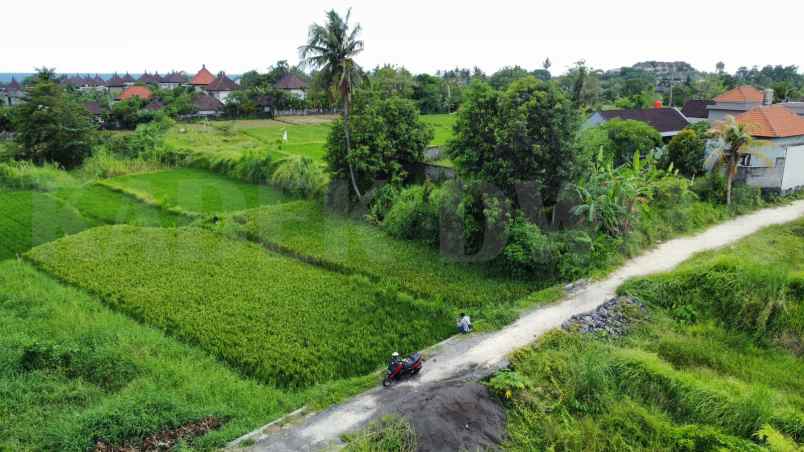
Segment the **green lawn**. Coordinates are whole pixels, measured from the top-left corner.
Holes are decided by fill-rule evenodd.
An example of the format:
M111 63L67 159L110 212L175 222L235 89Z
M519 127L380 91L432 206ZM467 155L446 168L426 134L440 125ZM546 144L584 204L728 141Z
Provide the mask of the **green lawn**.
M85 229L93 226L97 223L83 217L74 209L60 200L52 197L45 193L28 191L6 192L0 191L0 260L12 257L33 247Z
M280 120L245 120L212 122L207 124L178 124L169 131L165 142L176 149L185 150L214 159L237 160L245 152L267 153L276 159L292 155L301 155L321 162L325 154L325 146L331 126L332 117L280 118ZM431 146L442 147L451 138L455 115L439 114L421 116L422 121L433 126L435 134ZM287 142L283 141L284 132L287 132Z
M344 271L358 273L392 281L412 292L427 297L444 299L456 307L510 304L533 291L544 287L545 281L523 281L493 276L480 265L453 262L439 255L438 251L419 243L392 238L379 229L366 223L327 213L314 202L299 201L275 206L269 206L238 213L224 221L223 229L232 229L250 238L317 263Z
M301 155L317 161L323 160L325 152L325 146L331 125L326 123L312 124L289 124L275 121L271 121L257 126L242 126L238 129L244 134L268 145L273 149L286 154ZM284 133L287 132L287 142L283 142Z
M430 144L433 147L443 147L453 136L453 128L456 118L455 114L431 114L419 116L422 121L432 126L435 134L433 139Z
M267 186L251 184L206 171L191 169L177 169L167 171L118 177L102 181L103 185L127 192L167 208L176 208L184 211L203 214L235 211L252 208L259 206L286 202L291 199L280 191Z
M509 450L524 450L766 450L767 445L754 434L767 425L786 436L788 442L804 443L804 363L800 356L804 333L804 221L768 228L727 249L705 253L690 260L674 272L629 281L619 290L644 300L651 310L627 337L616 339L553 331L537 344L515 353L512 366L521 389L516 389L509 405ZM779 447L770 450L797 450Z
M66 281L89 290L114 307L185 342L196 345L240 370L244 375L285 387L299 387L367 374L381 366L389 350L416 350L445 338L454 331L451 316L441 303L419 301L397 294L392 287L376 286L361 278L352 278L269 252L257 245L241 240L232 240L205 230L190 228L168 229L108 225L35 248L26 255L40 267Z

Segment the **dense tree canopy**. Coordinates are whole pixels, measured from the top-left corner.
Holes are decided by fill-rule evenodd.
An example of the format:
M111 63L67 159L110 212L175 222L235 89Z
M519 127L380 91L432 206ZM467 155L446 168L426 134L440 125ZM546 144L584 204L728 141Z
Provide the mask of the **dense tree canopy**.
M51 162L60 164L66 168L72 168L80 164L91 152L91 146L94 136L95 125L88 112L75 97L67 94L61 85L56 82L52 76L52 72L42 71L25 84L25 101L13 108L13 126L16 133L15 138L19 146L17 158L33 161L37 163Z
M328 138L326 160L331 173L337 178L344 179L349 178L349 162L353 165L357 181L362 191L371 187L375 179L387 179L394 183L402 183L407 176L405 164L423 161L425 148L432 139L433 133L430 127L420 121L418 109L414 101L397 97L384 98L379 96L367 94L371 99L357 99L349 126L351 134L351 151L347 150L345 143L345 130L341 121L333 125Z
M508 89L502 92L495 90L488 83L474 82L467 92L455 126L455 137L449 145L449 154L464 177L490 183L502 190L514 200L517 188L521 184L536 184L540 186L542 199L546 202L554 202L563 185L572 179L576 167L575 136L579 126L580 116L569 97L555 84L529 76L512 83Z
M645 156L662 145L662 141L661 136L656 129L645 123L638 121L614 119L601 126L606 132L609 141L609 145L605 150L605 154L613 160L614 164L618 166L631 161L635 153Z
M672 138L667 147L667 161L682 174L688 177L693 177L704 172L703 164L707 138L708 124L707 122L698 123L686 128Z

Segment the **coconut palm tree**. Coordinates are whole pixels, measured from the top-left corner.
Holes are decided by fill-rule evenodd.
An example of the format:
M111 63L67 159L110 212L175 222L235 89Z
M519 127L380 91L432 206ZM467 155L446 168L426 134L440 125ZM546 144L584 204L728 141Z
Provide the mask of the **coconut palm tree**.
M353 85L361 77L361 68L353 59L364 49L364 42L358 38L362 30L359 24L350 27L349 23L351 8L343 18L334 9L326 13L326 21L324 25L314 24L310 26L306 45L299 47L301 65L320 70L322 78L340 95L344 105L343 114L347 163L352 185L359 200L362 196L357 183L353 166L350 160L351 140L349 123L352 100Z
M720 165L725 165L727 178L726 197L727 205L731 204L733 180L737 173L737 166L742 156L751 154L763 158L764 154L754 149L765 144L761 141L754 140L748 126L738 123L733 116L728 115L724 120L716 124L710 132L712 137L719 140L720 146L712 150L705 162L707 169L713 169Z

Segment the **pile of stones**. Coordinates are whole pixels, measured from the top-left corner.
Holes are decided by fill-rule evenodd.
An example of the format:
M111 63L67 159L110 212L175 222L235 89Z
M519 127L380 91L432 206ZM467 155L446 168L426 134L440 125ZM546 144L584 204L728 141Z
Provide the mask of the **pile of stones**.
M561 328L567 331L576 331L585 334L592 334L599 333L615 337L621 336L627 332L628 328L637 317L644 317L647 309L644 304L634 298L623 296L611 299L593 311L576 315L563 323Z

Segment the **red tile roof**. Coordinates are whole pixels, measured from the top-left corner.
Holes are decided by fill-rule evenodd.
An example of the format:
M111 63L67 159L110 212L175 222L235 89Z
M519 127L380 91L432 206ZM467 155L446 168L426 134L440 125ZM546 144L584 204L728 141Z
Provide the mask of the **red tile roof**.
M744 124L749 132L755 137L772 138L778 138L798 136L804 135L804 118L796 114L792 111L780 105L772 105L774 106L759 107L751 110L736 117L737 124Z
M144 86L134 85L136 86L130 86L121 93L119 97L120 100L124 100L128 99L132 97L138 97L143 100L149 100L153 95L150 89Z
M211 72L205 68L205 64L201 68L191 81L191 85L201 85L206 86L213 82L215 78Z
M764 97L763 92L749 85L741 85L714 98L715 102L726 103L761 103Z

